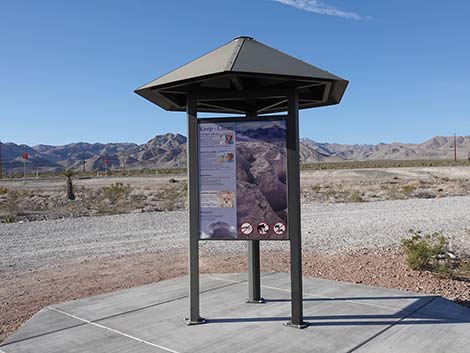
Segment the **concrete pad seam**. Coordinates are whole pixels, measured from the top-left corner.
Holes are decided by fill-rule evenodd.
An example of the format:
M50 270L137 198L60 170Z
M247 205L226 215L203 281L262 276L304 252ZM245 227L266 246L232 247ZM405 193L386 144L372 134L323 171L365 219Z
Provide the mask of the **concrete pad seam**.
M6 343L0 343L0 347L4 347L24 341L35 338L58 332L65 330L83 325L84 325L84 323L80 323L80 324L75 325L64 328L59 329L28 337L11 341ZM16 331L20 330L36 317L38 315L42 312L48 310L48 309L49 308L45 307L41 309L29 319L25 322L18 328L17 327ZM2 353L2 351L0 351L0 353Z
M352 353L362 347L370 343L384 333L401 322L415 313L423 309L439 297L434 297L432 300L419 307L415 310L409 313L395 322L393 323L389 326L375 334L368 339L358 345L345 353Z
M246 282L246 280L241 281L228 279L221 278L213 276L209 276L208 278L209 278L222 281L230 282L235 284L242 283Z
M147 305L142 307L112 315L106 317L98 318L94 320L91 321L93 322L97 322L101 321L106 320L128 314L143 310L153 307L170 303L189 297L189 295L184 295L175 298L160 302L152 304ZM225 288L239 283L238 282L232 284L224 285L216 287L202 291L200 291L200 295L201 294L207 293L211 291Z
M4 347L22 342L29 340L34 339L52 334L78 327L85 325L87 324L83 322L81 322L81 323L63 328L47 332L44 332L44 333L31 336L20 339L15 340L2 344L0 344L0 347Z
M345 302L352 303L363 305L380 308L385 309L393 309L395 308L383 305L374 304L365 302L360 300L356 301L346 299L341 301ZM291 293L291 290L271 286L261 285L262 288L265 288L269 289L282 291ZM305 295L328 299L334 299L334 297L330 297L311 293L306 292L302 293ZM427 303L425 305L429 304L432 301L437 297L434 297L430 296L431 300ZM406 311L408 310L403 309L402 310Z
M143 310L161 305L167 304L172 302L187 298L190 295L184 295L178 297L158 302L141 307L123 312L116 314L98 318L90 321L95 322L97 322L105 320L132 313ZM202 294L215 290L222 289L230 286L236 284L241 283L243 282L238 282L231 284L227 285L223 285L205 290L199 292ZM53 306L48 306L48 308L52 309L61 310L59 309L58 309Z
M122 336L153 347L172 353L180 353L180 352L173 350L169 348L158 345L153 343L131 335L125 333L111 328L85 319L79 317L65 312L56 308L48 307L49 308L54 311L81 321L93 326L103 329L107 330L114 333Z
M235 283L243 283L248 281L248 279L242 280L234 280L230 279L222 278L216 276L210 275L207 276L207 277L212 279L224 281ZM266 274L261 274L261 278L268 277L268 276L276 274L277 273L264 273Z

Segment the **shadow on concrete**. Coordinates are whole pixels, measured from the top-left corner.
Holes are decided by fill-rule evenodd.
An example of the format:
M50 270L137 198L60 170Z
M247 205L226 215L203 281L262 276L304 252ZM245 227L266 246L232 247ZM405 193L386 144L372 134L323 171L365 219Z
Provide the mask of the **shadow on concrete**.
M320 301L344 301L385 300L408 299L417 299L413 303L393 314L352 315L330 315L304 316L304 319L309 322L310 326L373 326L382 325L386 326L403 325L416 325L470 323L470 316L466 319L456 319L448 317L441 317L437 318L431 314L422 313L421 310L439 297L435 296L384 296L380 297L352 297L330 298L304 298L304 301ZM285 316L283 317L261 317L227 318L218 318L208 319L206 323L233 323L290 321L290 317ZM291 299L265 299L267 303L272 302L289 302Z
M330 298L324 297L326 298L303 298L303 302L328 301L354 301L361 300L365 301L372 300L387 300L406 299L429 300L436 297L434 296L381 296L379 297L340 297ZM292 300L283 298L281 299L265 299L266 302L289 302Z

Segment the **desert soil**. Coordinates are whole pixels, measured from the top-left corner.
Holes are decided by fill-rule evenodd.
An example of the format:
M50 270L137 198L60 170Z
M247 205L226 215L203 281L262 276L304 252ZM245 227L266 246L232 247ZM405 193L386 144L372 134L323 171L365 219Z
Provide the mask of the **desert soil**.
M173 211L76 218L6 224L0 224L0 340L18 327L40 309L49 304L153 282L185 274L187 263L187 211ZM470 302L470 281L441 278L427 272L412 271L407 268L399 246L400 239L409 236L408 230L413 229L427 232L440 231L450 239L453 250L461 255L470 254L470 196L433 199L416 199L358 203L328 203L308 202L303 204L302 213L304 255L304 275L441 295L466 305ZM246 242L211 242L201 242L201 267L204 272L246 272ZM262 271L288 271L288 244L284 242L262 242Z
M119 177L96 177L88 179L74 178L76 201L65 201L64 178L34 179L24 181L19 179L0 180L0 222L30 221L74 217L176 210L186 208L187 190L185 175L170 175ZM470 195L470 167L461 166L457 167L417 167L403 168L310 170L301 172L301 194L303 203L318 202L326 203L367 202L388 200L429 199Z

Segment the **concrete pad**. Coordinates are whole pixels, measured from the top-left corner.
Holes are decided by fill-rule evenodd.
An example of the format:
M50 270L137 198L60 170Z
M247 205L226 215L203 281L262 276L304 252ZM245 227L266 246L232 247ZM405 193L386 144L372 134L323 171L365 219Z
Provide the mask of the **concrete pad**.
M48 308L44 308L36 314L18 330L7 338L3 343L4 344L16 342L30 338L37 337L51 333L58 332L70 328L82 325L84 325L84 322L54 311Z
M408 352L470 352L470 309L466 309L459 305L441 298L437 296L431 303L402 320L388 330L382 333L379 338L363 344L356 352L366 353L385 352L393 353Z
M400 291L315 279L305 279L304 316L312 325L302 331L281 325L290 319L290 287L288 274L267 274L262 277L262 294L267 300L266 304L246 304L247 291L246 274L218 274L201 276L201 314L208 320L206 324L188 327L182 319L188 314L187 278L185 277L66 303L54 306L36 316L0 347L0 352L99 352L208 352L357 352L461 352L470 346L470 310L441 298ZM50 322L50 330L45 330L46 324Z
M136 310L160 304L169 301L177 300L187 296L189 282L188 277L180 277L173 279L138 287L77 300L57 305L51 305L53 307L87 320L93 321ZM225 286L227 283L218 279L206 278L201 283L200 288L201 292ZM233 281L239 281L236 279L230 279Z
M0 352L9 353L89 353L130 353L168 353L168 351L143 342L128 338L124 336L105 329L101 329L89 324L47 334L42 336L38 336L15 343L0 346Z
M435 296L378 287L369 286L323 279L316 279L313 281L309 280L304 282L304 297L310 300L315 300L328 299L334 301L352 301L379 307L386 307L404 310L411 312L429 302L435 298ZM278 273L271 276L263 278L262 282L265 287L270 287L290 291L290 278L288 274L284 273Z

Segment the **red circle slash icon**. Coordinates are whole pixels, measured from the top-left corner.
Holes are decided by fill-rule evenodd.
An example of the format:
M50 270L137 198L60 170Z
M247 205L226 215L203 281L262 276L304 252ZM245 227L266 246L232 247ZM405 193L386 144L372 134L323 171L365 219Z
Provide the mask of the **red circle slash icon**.
M253 227L251 223L247 222L244 222L240 227L240 229L241 233L248 236L249 235L253 232Z
M276 234L279 235L283 235L286 231L286 225L281 222L279 222L275 224L273 229Z
M29 156L28 153L24 152L23 154L22 152L22 158L24 159L28 159Z
M269 231L270 228L268 224L264 222L260 222L257 227L257 230L260 235L266 235Z

